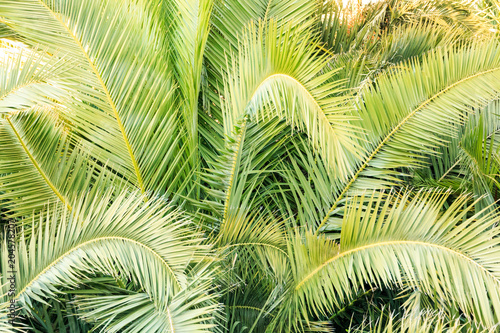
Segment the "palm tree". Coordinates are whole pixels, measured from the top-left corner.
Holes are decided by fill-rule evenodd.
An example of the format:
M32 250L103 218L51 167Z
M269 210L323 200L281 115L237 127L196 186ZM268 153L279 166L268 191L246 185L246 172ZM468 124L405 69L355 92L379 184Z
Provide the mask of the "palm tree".
M497 32L500 7L496 1L436 0L386 0L366 5L333 1L141 0L0 0L0 183L1 223L0 332L330 332L404 331L494 332L500 323L500 217L498 209L500 154L499 136L500 48Z

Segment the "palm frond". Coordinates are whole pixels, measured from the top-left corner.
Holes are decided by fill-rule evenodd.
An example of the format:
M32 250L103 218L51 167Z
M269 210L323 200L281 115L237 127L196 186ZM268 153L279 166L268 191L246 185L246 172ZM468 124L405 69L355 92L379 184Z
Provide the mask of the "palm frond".
M40 217L40 221L33 220L32 235L28 240L21 234L20 239L16 246L16 258L15 269L18 273L15 299L28 308L34 300L43 302L43 297L54 297L62 288L77 289L83 279L91 277L97 272L128 281L143 290L152 306L146 307L151 311L167 313L170 305L181 308L189 305L189 292L184 299L181 295L192 285L188 278L189 267L194 263L199 262L208 254L200 244L201 240L193 231L188 220L161 199L144 202L145 196L124 193L114 198L112 192L108 191L101 196L75 202L72 206L75 213L71 215L67 209L50 211ZM6 282L7 274L9 270L7 246L5 240L2 245L2 284ZM8 286L2 285L2 295L6 295L4 290ZM210 313L202 311L204 316L212 317ZM205 296L209 299L213 296Z
M26 43L37 43L51 51L56 50L72 60L75 65L66 74L64 83L73 97L65 115L73 126L72 130L86 140L96 149L103 162L109 161L134 187L147 191L171 192L183 186L175 177L179 172L189 178L189 173L184 166L182 136L177 125L177 110L172 101L174 88L163 53L164 49L155 19L143 1L90 1L24 0L20 1L3 1L2 19L11 28L20 34ZM160 176L160 172L171 176Z
M173 42L176 54L171 58L175 59L175 65L177 77L182 94L185 100L183 108L186 127L189 135L190 145L191 149L196 149L198 142L198 99L200 90L204 53L209 31L209 25L213 4L212 0L196 0L192 1L175 1L177 13L176 18L175 36Z
M98 181L103 188L109 185L119 185L115 177L88 157L91 152L84 152L83 149L67 131L66 125L61 121L53 108L37 108L10 115L0 122L0 144L2 148L0 152L0 199L5 201L4 206L7 210L6 214L11 217L28 217L34 212L39 212L48 205L57 204L71 210L71 203ZM95 190L88 194L93 195Z
M352 297L352 291L365 285L381 287L409 285L420 290L426 294L450 302L456 302L465 315L488 327L495 326L500 315L500 282L497 265L499 247L498 240L498 214L472 213L473 205L464 206L469 198L465 196L459 197L447 209L442 210L448 194L422 191L410 200L408 192L402 194L376 195L369 198L359 197L352 199L349 210L344 217L339 244L307 233L303 236L297 235L290 244L289 252L291 257L293 282L289 285L288 298L275 322L276 329L284 330L288 327L299 329L302 325L306 325L310 317L319 317L334 313L341 304Z
M359 101L359 109L361 121L367 133L366 141L361 142L367 152L361 162L357 163L356 171L345 184L328 213L321 221L318 230L325 226L341 200L352 189L356 190L386 188L399 183L403 174L401 168L418 168L424 165L424 157L428 154L433 154L434 149L444 145L459 133L457 124L462 124L471 112L471 108L486 105L490 101L495 99L500 88L496 86L497 78L500 74L500 58L497 51L498 45L493 42L485 45L466 46L446 51L441 49L432 52L422 59L422 63L411 61L407 62L398 70L379 76L373 85L366 89Z
M354 143L360 129L350 124L353 118L345 104L345 99L335 96L341 89L341 82L325 83L329 74L321 74L327 59L318 55L314 45L303 43L311 38L311 34L299 29L295 29L289 25L285 28L278 28L275 22L271 21L268 25L263 24L257 29L250 27L243 39L242 45L238 55L231 63L232 67L226 79L223 107L225 134L229 135L234 125L246 115L259 120L266 120L276 116L301 129L305 130L314 146L319 149L331 167L342 177L352 172L350 158L359 156L360 152Z
M210 186L206 189L207 197L200 207L205 208L211 214L215 229L225 224L229 217L233 218L237 216L246 215L246 211L257 209L261 210L266 198L266 181L280 161L280 156L284 154L282 147L289 133L285 124L276 119L262 124L245 119L236 125L231 135L226 137L224 149L220 150L216 160L202 175L202 179Z
M216 273L205 264L196 267L189 272L185 288L180 292L174 295L169 305L162 310L157 308L147 293L133 292L126 294L109 295L103 296L98 294L94 295L81 295L76 298L75 303L78 307L80 317L92 323L98 323L97 327L109 332L189 332L204 333L213 332L217 318L218 305L215 301L215 294L212 289L213 277Z
M491 209L495 209L493 205L496 200L492 194L497 192L500 185L498 181L498 176L500 172L499 146L495 139L495 134L500 130L498 115L492 114L485 114L485 116L475 117L476 118L472 123L477 124L472 128L466 128L466 132L462 138L460 144L460 164L463 169L462 173L467 174L470 179L472 184L472 188L475 198L479 199L477 210L482 211L488 207ZM494 128L489 132L487 127Z
M303 30L312 24L312 18L317 6L316 2L304 0L296 1L292 5L276 0L245 1L225 0L215 0L210 20L210 32L206 43L205 60L205 69L203 77L206 81L202 91L203 101L203 110L200 114L200 119L204 119L205 126L200 126L200 137L203 138L202 143L209 143L208 147L220 150L224 137L222 129L223 118L220 99L224 94L224 85L223 78L227 70L227 58L233 54L237 54L240 47L239 40L248 26L253 25L257 26L259 21L266 22L273 19L279 25L285 25L291 22L301 22L300 26ZM209 150L201 146L202 153L208 161L212 159Z

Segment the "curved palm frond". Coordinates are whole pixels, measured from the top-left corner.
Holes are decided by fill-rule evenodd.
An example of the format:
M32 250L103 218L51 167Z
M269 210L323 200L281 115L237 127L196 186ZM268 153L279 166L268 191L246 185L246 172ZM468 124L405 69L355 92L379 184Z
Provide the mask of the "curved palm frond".
M220 79L222 73L221 69L224 69L226 64L226 57L233 52L237 52L240 47L238 37L242 35L246 28L251 25L258 25L259 20L265 23L269 20L274 20L279 25L285 25L291 22L301 22L301 29L305 29L313 23L312 18L315 12L318 8L318 2L302 0L294 2L292 5L276 0L264 0L245 2L230 0L227 1L215 0L213 14L211 17L211 26L214 32L209 35L207 43L207 59L210 65L210 70L214 71L215 77L213 79Z
M500 280L497 260L500 249L498 242L498 214L472 213L473 205L463 207L467 200L466 196L459 197L446 210L442 210L448 194L428 192L421 192L409 200L409 193L370 196L370 198L359 197L352 199L343 221L339 244L307 233L303 236L298 235L291 241L289 251L292 262L292 277L287 298L275 323L276 329L284 330L288 327L299 329L308 322L310 316L326 316L351 297L354 290L365 285L381 287L410 285L421 290L428 295L457 303L464 314L488 327L496 324L500 315Z
M0 121L0 144L2 148L0 152L0 200L5 200L4 207L9 217L28 217L34 212L40 212L48 205L58 203L60 208L65 207L71 211L71 203L98 181L104 187L111 184L119 185L114 176L89 158L91 152L84 152L72 136L68 134L66 126L59 118L56 111L52 108L36 108L13 114ZM87 193L90 197L95 194L95 189Z
M348 123L354 119L345 104L345 99L334 95L341 90L339 82L326 83L328 74L321 73L327 61L326 57L318 55L314 46L307 42L312 37L310 33L290 26L278 29L277 24L271 20L269 24L262 23L258 29L251 26L245 34L238 56L232 59L231 68L225 82L223 108L225 133L229 135L236 124L247 115L259 120L265 120L278 116L294 126L305 130L315 147L319 149L332 168L342 177L352 172L350 159L356 158L360 153L354 142L360 129Z
M228 273L223 277L227 290L221 297L226 307L226 311L230 318L228 328L236 330L240 324L242 332L246 329L256 332L263 332L265 325L273 316L272 312L279 306L283 287L283 283L287 275L287 267L288 255L285 248L285 238L283 232L283 225L274 219L268 220L263 216L247 217L243 216L229 219L220 231L216 242L218 249L219 257L225 260L223 266Z
M177 119L177 108L172 102L174 88L164 56L161 36L154 21L155 17L141 1L92 1L24 0L20 1L3 1L2 19L10 27L18 32L27 43L36 43L51 50L55 50L74 61L74 66L67 72L63 82L73 97L65 114L72 126L72 130L92 145L103 162L109 161L132 185L143 192L148 191L170 192L176 188L182 188L182 182L176 178L176 172L188 177L190 172L184 167L183 145Z
M76 298L75 303L78 307L80 317L92 323L98 323L97 327L109 332L186 332L207 333L213 331L217 318L218 306L214 298L215 293L211 295L208 293L213 292L213 276L217 274L209 265L203 264L192 269L188 272L187 283L183 290L173 296L168 306L161 310L156 307L147 293L135 292L129 292L129 294L107 295L81 295Z
M305 29L312 24L312 18L317 6L317 2L304 0L296 1L291 5L282 1L270 0L251 1L215 0L210 18L210 32L208 36L205 53L205 69L202 73L202 91L203 107L199 114L200 118L204 125L199 128L202 145L200 149L204 160L213 161L212 151L220 151L224 140L221 98L224 94L224 85L223 78L226 74L227 57L237 53L240 48L239 39L249 25L258 25L258 21L267 22L272 19L279 25L285 25L290 22L301 22L301 27Z
M175 307L189 306L189 292L186 297L180 296L192 285L188 277L189 267L202 259L208 254L200 244L201 240L191 229L185 217L161 200L144 201L145 196L123 193L113 199L113 192L109 191L98 198L90 198L88 203L81 200L72 205L76 214L69 214L68 209L48 212L40 217L39 225L34 225L31 239L27 239L21 234L20 239L16 246L16 259L15 268L18 273L16 298L21 304L29 305L35 300L43 302L43 297L54 297L61 288L77 289L81 281L99 272L123 281L128 281L143 290L152 306L147 307L151 312L168 314L170 304L177 302ZM2 283L5 283L9 269L6 242L2 243ZM206 308L199 316L212 316ZM179 304L179 298L187 302ZM197 272L193 272L195 280Z
M373 85L367 88L359 102L360 117L367 134L364 146L366 153L362 161L357 164L356 171L345 184L327 214L318 225L318 231L325 226L339 204L350 190L383 189L400 183L402 174L400 168L418 168L423 166L425 154L433 154L433 150L444 145L459 132L456 124L463 123L473 107L483 105L495 99L500 89L496 84L500 75L500 60L496 42L483 45L466 46L446 51L439 49L425 56L421 64L414 61L407 62L398 70L379 76Z

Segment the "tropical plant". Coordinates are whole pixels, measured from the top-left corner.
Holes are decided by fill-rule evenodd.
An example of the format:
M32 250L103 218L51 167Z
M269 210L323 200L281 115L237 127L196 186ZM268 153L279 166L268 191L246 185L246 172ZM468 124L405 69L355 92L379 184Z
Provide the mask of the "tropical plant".
M441 0L384 0L372 3L329 1L147 0L0 0L0 332L357 332L495 332L500 325L500 214L498 204L500 185L500 43L497 36L500 4L495 1Z

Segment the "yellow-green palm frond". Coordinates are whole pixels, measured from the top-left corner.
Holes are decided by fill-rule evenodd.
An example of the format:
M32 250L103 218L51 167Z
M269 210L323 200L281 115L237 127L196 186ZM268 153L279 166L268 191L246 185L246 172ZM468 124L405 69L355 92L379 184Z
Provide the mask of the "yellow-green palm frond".
M145 196L124 192L115 198L111 190L97 197L77 200L72 203L74 214L67 209L49 211L33 220L32 235L29 239L21 233L15 247L16 260L14 269L18 272L15 298L28 309L33 301L43 302L43 297L53 297L65 288L78 289L83 280L100 273L134 285L145 293L141 302L148 300L149 319L155 318L159 312L166 318L160 318L156 331L161 331L165 322L178 320L182 324L182 310L177 310L175 319L168 319L170 308L189 309L194 302L211 288L207 282L213 269L205 265L193 270L192 266L202 262L207 255L206 247L200 244L201 239L184 216L161 199L145 202ZM2 290L9 287L5 284L10 268L6 240L2 244ZM213 317L212 311L215 305L211 304L207 308L201 307L199 315L207 320ZM191 295L186 289L191 287L204 289ZM135 316L142 316L144 309L137 304ZM141 326L137 323L128 328L136 333ZM213 296L203 296L204 300L210 303ZM93 299L86 302L95 304L99 300ZM191 324L197 325L197 319L192 319ZM3 291L4 302L9 302ZM109 315L112 322L115 315ZM113 309L118 312L124 309Z
M449 140L458 135L458 124L464 124L464 120L472 113L472 107L484 106L496 98L500 87L496 85L500 76L500 60L497 42L459 47L446 50L439 49L426 55L420 63L414 60L401 64L398 69L378 76L374 83L365 89L359 99L358 105L360 124L366 131L367 135L365 141L360 141L366 152L361 162L356 163L356 172L347 181L333 203L329 212L319 224L320 228L325 226L342 199L352 190L381 189L396 185L401 182L401 168L418 168L425 165L424 157L433 153L439 147L446 145Z
M62 81L73 98L65 104L64 115L72 125L72 130L92 145L103 163L109 162L134 187L144 192L149 191L169 192L183 186L172 173L176 172L189 176L183 165L186 156L177 156L183 154L182 135L179 131L176 103L173 103L175 87L164 54L166 50L152 10L141 1L88 1L24 0L3 2L2 20L11 28L18 32L26 43L34 43L70 59L74 65L66 72ZM160 172L166 173L169 166L173 170L170 177L159 176Z
M488 327L496 325L500 314L500 279L498 267L498 257L500 249L498 242L498 217L496 213L483 214L473 212L473 205L466 205L467 196L460 197L444 210L444 205L449 194L436 192L420 192L412 199L408 192L353 198L344 217L339 243L307 233L295 236L290 242L289 253L292 263L292 280L289 287L288 296L275 324L283 331L288 327L299 328L307 324L310 317L323 316L335 312L338 307L353 296L353 291L365 285L382 288L409 285L420 290L426 294L450 302L456 302L465 315Z
M259 28L250 27L243 38L239 53L229 64L231 67L225 82L223 105L225 133L229 136L233 128L243 117L248 116L261 122L277 116L288 123L305 131L310 138L313 145L320 150L332 169L342 178L352 173L352 160L361 154L355 143L360 128L349 124L354 118L346 104L345 99L337 96L341 88L341 82L326 82L330 74L322 72L326 64L327 58L319 55L317 49L307 41L312 37L311 33L288 25L278 29L276 22L272 21L268 24L262 23Z
M36 107L28 110L10 114L0 121L0 188L0 199L4 201L4 207L9 218L22 217L30 217L33 213L37 213L54 204L60 208L72 209L72 202L97 182L104 187L111 185L120 186L116 176L109 172L106 167L98 164L90 159L91 152L82 147L77 139L69 133L66 124L60 118L55 107ZM95 194L95 189L87 194L91 196Z

